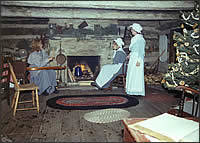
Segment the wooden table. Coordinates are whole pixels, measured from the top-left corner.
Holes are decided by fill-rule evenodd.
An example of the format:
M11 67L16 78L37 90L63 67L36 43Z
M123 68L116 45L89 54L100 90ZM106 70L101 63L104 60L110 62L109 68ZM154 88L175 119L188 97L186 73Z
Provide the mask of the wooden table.
M129 118L127 119L122 120L123 123L125 127L124 130L123 138L123 142L152 142L146 138L143 133L140 132L132 129L127 126L147 119L149 118ZM185 117L186 119L191 120L198 122L199 122L199 119L195 117Z
M50 66L48 67L27 67L28 72L29 71L40 70L64 70L64 82L65 80L65 69L68 67L64 66ZM60 72L60 74L61 74L61 73ZM61 79L60 78L60 80L61 80Z
M128 127L128 125L136 123L140 121L142 121L147 119L149 118L130 118L122 120L123 123L125 127L124 129L123 138L123 142L150 142L141 132L134 130Z
M28 72L29 71L38 70L65 70L66 68L66 66L61 67L63 66L50 66L48 67L27 67Z

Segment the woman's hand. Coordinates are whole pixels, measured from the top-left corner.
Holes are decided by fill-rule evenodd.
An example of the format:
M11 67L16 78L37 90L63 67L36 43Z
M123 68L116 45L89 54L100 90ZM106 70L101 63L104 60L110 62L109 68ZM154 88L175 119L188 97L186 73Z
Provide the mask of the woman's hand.
M50 61L54 60L54 57L49 57L48 60Z
M136 66L140 66L140 62L137 61Z
M130 59L130 54L125 58L128 60Z

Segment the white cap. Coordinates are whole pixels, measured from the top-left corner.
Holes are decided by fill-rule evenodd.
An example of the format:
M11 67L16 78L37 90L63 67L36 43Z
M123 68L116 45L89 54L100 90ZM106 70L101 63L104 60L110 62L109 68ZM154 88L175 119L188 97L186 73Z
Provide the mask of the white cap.
M135 30L136 32L141 33L142 29L143 29L141 25L137 23L134 23L129 27Z
M124 44L123 40L121 38L117 38L117 39L113 41L116 42L117 45L122 48L122 47Z

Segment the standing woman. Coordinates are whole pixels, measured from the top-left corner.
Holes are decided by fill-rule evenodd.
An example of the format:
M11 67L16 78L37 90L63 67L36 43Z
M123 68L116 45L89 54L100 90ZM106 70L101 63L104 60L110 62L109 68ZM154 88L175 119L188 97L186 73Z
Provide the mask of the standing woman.
M144 64L145 46L145 41L142 34L141 35L142 28L140 24L134 23L134 24L130 26L132 35L135 36L131 39L131 43L129 47L130 54L127 57L129 60L127 71L126 84L126 93L129 95L138 95L145 96L145 92L144 75Z

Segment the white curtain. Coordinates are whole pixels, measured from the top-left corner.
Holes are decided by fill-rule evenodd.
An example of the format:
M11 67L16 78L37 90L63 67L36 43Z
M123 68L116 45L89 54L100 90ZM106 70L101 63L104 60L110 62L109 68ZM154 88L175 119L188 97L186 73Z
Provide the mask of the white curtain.
M167 60L167 51L168 43L167 36L165 35L160 35L159 38L159 54L160 56L164 49L165 51L161 57L160 58L161 63L162 62L166 62Z

